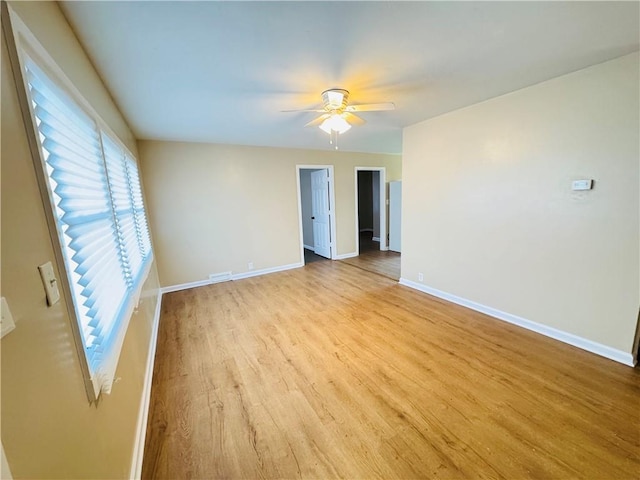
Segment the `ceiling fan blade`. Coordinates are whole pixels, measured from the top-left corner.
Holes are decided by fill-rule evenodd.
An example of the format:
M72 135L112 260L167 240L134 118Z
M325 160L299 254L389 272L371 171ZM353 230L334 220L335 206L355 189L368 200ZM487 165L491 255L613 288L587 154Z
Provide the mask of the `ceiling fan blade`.
M359 117L354 114L349 112L345 112L343 115L345 120L350 124L356 126L360 126L365 124L366 122L365 120Z
M301 112L315 112L319 113L326 112L326 110L324 109L300 109L298 110L282 110L281 113Z
M304 126L306 127L313 126L317 126L321 124L324 120L330 116L330 114L326 113L322 115L309 122Z
M348 112L359 112L376 111L380 111L395 110L395 104L390 102L386 103L371 104L355 105L351 105L347 106L345 110Z

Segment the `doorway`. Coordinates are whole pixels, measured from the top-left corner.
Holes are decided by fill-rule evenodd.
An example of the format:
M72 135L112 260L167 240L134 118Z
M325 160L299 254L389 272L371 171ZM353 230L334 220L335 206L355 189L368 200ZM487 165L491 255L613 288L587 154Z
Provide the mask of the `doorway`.
M335 259L336 253L335 230L335 202L333 166L323 165L297 165L297 172L299 227L299 233L301 250L300 255L301 263L306 264L316 261L327 259Z
M386 217L386 198L385 167L355 167L355 199L356 209L355 228L356 250L357 254L372 250L388 250L388 243Z
M386 173L384 167L355 167L355 229L356 251L354 255L342 260L343 262L366 271L393 279L398 281L400 277L400 252L389 251L389 244L387 220L388 216L387 192L385 181Z

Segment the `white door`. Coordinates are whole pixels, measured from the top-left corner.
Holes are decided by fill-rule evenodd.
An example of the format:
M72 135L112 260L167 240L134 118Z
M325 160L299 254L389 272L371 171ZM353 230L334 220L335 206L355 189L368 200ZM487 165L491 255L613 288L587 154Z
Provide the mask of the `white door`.
M311 172L312 208L313 231L314 241L314 252L318 255L331 259L330 215L329 186L328 170L324 169Z
M389 250L400 252L401 250L401 213L402 181L389 182Z

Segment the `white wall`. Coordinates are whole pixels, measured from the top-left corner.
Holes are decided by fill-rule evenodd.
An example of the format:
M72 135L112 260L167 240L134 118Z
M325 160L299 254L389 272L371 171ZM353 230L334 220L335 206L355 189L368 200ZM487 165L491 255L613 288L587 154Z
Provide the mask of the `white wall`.
M403 159L402 278L417 282L419 272L424 274L424 285L566 332L630 355L640 306L639 255L639 64L637 52L405 128ZM585 192L572 192L572 179L595 178L595 189Z

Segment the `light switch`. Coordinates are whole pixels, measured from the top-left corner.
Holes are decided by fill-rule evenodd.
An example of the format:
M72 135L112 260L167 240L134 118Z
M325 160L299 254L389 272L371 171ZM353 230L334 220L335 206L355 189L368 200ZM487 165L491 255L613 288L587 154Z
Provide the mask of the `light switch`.
M1 297L1 327L0 338L4 336L15 328L15 324L7 302L5 297Z
M47 300L48 305L51 306L59 301L60 297L57 280L55 277L53 267L50 261L38 267L43 284L45 289Z

